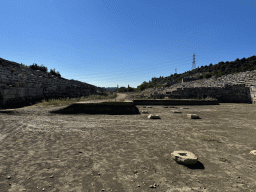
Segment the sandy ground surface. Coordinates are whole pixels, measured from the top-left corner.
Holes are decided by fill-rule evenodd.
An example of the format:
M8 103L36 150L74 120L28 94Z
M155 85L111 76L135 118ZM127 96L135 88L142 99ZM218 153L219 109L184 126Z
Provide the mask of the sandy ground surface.
M97 115L83 114L63 115L46 113L40 108L27 108L27 113L0 113L0 192L39 191L77 192L122 191L164 191L168 192L213 191L256 191L256 156L249 154L251 150L256 150L256 105L246 104L219 104L221 105L199 106L170 106L166 108L162 106L150 106L153 108L143 108L147 106L137 106L140 111L145 110L151 113L160 115L161 119L147 119L148 114L130 115ZM200 162L193 166L186 166L178 164L169 155L175 150L187 150L195 154ZM187 113L197 113L202 119L187 119ZM48 107L43 110L51 111L54 107ZM174 108L183 113L173 113Z
M117 93L117 97L115 99L99 100L95 100L81 101L76 103L93 103L91 102L96 103L110 101L117 101L128 102L132 102L133 96L134 95L136 94L128 93Z

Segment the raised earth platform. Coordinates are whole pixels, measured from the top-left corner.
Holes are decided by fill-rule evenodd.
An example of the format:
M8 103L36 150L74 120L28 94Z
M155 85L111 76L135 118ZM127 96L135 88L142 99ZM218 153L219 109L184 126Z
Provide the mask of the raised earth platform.
M113 102L115 101L106 102L94 101L96 102L91 101L90 103L86 102L79 102L72 104L65 108L56 111L52 111L51 113L66 114L76 114L80 113L91 114L103 114L120 115L137 114L141 114L136 106L137 105L218 105L219 103L215 100L191 100L187 99L181 100L183 99L177 100L162 100L158 99L160 100L134 100L131 102Z
M123 115L134 114L139 114L139 110L138 109L134 104L133 102L104 102L88 103L78 102L80 103L76 103L72 104L65 108L55 111L54 111L50 113L69 114L79 113L96 114L103 114L120 115L125 114Z

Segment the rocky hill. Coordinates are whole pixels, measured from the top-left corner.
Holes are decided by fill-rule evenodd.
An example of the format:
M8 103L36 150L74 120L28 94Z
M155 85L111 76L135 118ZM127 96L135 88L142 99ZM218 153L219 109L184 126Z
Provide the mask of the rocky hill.
M72 98L90 95L105 91L105 89L92 85L78 81L74 80L68 80L55 75L52 75L39 70L34 70L26 66L0 58L0 107L15 106L21 105L21 106L31 102L39 101L43 99L64 98Z

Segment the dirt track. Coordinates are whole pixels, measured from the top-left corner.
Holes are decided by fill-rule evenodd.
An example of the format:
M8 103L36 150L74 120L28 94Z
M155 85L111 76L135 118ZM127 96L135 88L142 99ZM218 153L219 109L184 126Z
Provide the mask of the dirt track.
M250 150L256 150L255 140L256 136L256 105L244 104L222 104L212 106L177 106L182 113L178 114L172 113L173 108L163 108L163 106L152 106L152 108L143 108L143 106L137 106L140 111L147 109L149 113L155 113L160 115L161 119L157 120L147 119L147 114L135 115L61 115L41 114L40 108L30 108L31 112L26 114L0 113L0 138L1 142L0 151L0 191L16 192L25 190L30 192L41 191L58 191L62 192L71 191L77 192L92 191L166 191L170 192L183 191L255 191L256 187L256 156L249 154ZM196 166L188 167L178 164L169 157L174 150L189 150L198 156L199 162ZM198 113L201 119L193 120L186 117L187 113ZM190 109L182 109L186 107Z

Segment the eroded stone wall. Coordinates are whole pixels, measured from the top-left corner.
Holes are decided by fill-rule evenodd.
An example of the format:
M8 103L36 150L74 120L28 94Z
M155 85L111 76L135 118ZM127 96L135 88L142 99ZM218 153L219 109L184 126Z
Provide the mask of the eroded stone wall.
M240 102L247 103L249 102L256 103L256 70L251 71L243 72L235 74L231 74L219 77L218 78L214 77L207 79L203 79L187 82L181 83L177 83L173 85L168 88L156 88L152 90L148 91L146 89L145 93L148 93L144 96L151 98L162 98L168 96L171 98L182 98L186 99L197 98L207 98L205 97L217 98L221 102Z
M97 91L106 91L99 87L78 81L72 80L68 80L64 78L60 78L53 75L50 75L39 70L34 70L20 64L6 60L0 58L0 107L14 106L42 100L42 99L63 98L72 98L86 96L93 94L97 94Z

